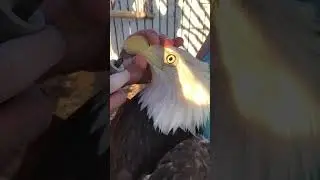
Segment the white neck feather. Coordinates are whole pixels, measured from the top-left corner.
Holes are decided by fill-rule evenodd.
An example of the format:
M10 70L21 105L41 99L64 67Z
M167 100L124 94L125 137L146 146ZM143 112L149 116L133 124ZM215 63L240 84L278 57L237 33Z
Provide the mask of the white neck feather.
M141 110L147 107L147 112L150 119L153 119L154 125L155 128L160 130L164 134L174 133L179 128L192 133L195 134L197 129L198 128L204 125L209 118L210 112L210 74L208 64L193 59L190 61L185 61L177 67L176 74L169 75L156 68L152 68L153 80L141 93L139 103L141 103Z

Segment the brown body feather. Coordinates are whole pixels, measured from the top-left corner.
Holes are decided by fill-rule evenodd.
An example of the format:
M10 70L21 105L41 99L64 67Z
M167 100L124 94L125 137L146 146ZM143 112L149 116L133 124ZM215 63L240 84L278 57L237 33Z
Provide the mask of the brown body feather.
M111 179L115 180L126 179L131 179L135 180L141 177L142 175L151 173L156 167L159 160L170 150L182 141L191 137L192 135L179 129L174 134L164 135L154 128L152 120L148 118L146 109L140 111L140 106L138 102L139 98L139 94L132 99L126 102L121 108L117 114L111 126L110 153L110 165Z
M211 165L212 159L210 150L209 143L198 137L194 137L189 139L185 140L180 143L174 148L167 153L160 161L157 166L157 169L150 175L148 180L162 180L164 179L181 180L193 179L198 180L208 180L212 179L209 173Z

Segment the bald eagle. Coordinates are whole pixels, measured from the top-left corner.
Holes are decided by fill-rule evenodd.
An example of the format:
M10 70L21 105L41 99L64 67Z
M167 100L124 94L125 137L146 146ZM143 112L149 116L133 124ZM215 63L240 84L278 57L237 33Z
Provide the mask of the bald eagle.
M147 45L144 47L139 48L127 42L127 46L124 46L124 50L133 54L138 54L145 57L149 63L152 74L152 80L150 84L132 99L126 102L119 110L111 125L110 152L110 167L111 179L140 179L138 178L153 179L161 175L164 176L164 170L169 177L172 172L170 166L179 165L173 161L179 161L179 157L166 165L168 157L181 153L189 151L190 158L197 158L195 165L189 173L194 172L192 177L205 177L207 173L208 153L196 153L197 155L192 154L196 152L191 149L195 148L200 152L207 152L207 146L202 145L204 141L197 137L200 130L209 119L210 109L210 73L208 64L200 61L187 52L179 48L171 46ZM143 41L143 37L136 37L139 41ZM188 166L188 164L183 164L183 167ZM126 41L134 41L130 38ZM193 160L189 159L191 164ZM204 178L195 178L200 180Z

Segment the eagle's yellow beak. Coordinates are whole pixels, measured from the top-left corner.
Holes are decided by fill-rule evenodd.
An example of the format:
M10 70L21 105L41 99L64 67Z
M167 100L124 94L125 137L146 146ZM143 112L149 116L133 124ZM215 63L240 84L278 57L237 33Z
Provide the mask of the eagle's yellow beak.
M127 38L124 42L123 48L128 54L133 55L135 55L142 51L143 51L149 48L150 46L149 44L144 37L137 35Z
M150 46L144 37L140 36L136 35L138 36L132 36L127 39L124 43L123 49L129 54L136 55L138 54L146 58L146 59L151 66L152 64L152 66L162 70L163 66L164 47L157 45L154 46Z
M138 54L142 56L147 60L149 64L156 68L157 68L161 70L163 69L164 61L163 61L165 49L164 47L157 45L153 46L151 46L147 49L144 51L142 51Z

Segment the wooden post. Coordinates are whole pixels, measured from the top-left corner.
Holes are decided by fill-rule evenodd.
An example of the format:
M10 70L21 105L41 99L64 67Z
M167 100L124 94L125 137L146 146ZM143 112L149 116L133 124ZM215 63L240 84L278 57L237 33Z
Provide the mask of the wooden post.
M148 13L146 12L130 11L119 11L114 10L110 11L110 17L117 18L132 18L141 19L148 18L152 18L154 17L153 14Z

